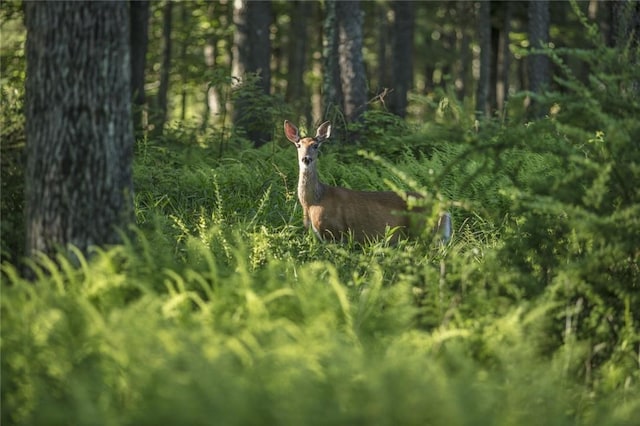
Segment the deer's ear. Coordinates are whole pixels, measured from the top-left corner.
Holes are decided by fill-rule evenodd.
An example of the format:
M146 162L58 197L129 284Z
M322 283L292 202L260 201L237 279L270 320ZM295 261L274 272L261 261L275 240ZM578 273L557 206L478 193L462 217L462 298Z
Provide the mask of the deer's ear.
M328 120L319 126L316 133L316 138L319 142L329 138L331 133L331 124Z
M287 120L285 120L284 123L284 133L288 140L295 144L299 142L300 138L299 132L297 127Z

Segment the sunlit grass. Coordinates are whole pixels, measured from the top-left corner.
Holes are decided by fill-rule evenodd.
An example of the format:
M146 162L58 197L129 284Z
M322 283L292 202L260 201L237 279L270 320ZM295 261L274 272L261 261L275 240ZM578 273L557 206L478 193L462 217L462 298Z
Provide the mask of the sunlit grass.
M595 359L589 337L576 334L581 318L575 301L563 305L558 285L537 289L539 297L529 297L528 288L516 283L532 281L510 266L503 250L525 220L497 207L510 198L506 176L487 176L485 168L460 163L455 178L442 173L462 149L443 149L425 159L407 152L396 162L328 146L319 170L325 181L363 189L416 189L432 195L453 211L454 237L443 247L427 236L390 245L385 238L362 245L353 243L323 244L304 228L296 196L297 166L290 146L242 151L229 158L217 158L205 144L163 146L149 142L140 149L135 166L137 226L126 231L124 245L94 250L87 258L74 249L56 259L39 258L29 264L36 282L23 279L14 265L2 265L2 421L7 424L243 424L268 424L601 425L624 425L639 417L638 374L628 360L629 350L619 346L604 367L585 374L585 360ZM633 346L635 307L628 303L626 339ZM541 164L537 156L523 173L539 174ZM537 185L538 176L524 181ZM575 278L565 271L563 280Z

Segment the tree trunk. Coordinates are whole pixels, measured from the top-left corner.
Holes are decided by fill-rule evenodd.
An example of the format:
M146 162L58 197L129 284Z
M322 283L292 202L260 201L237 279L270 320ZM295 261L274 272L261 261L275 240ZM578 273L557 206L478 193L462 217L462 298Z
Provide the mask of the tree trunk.
M173 3L171 0L167 0L163 10L163 45L162 62L160 74L160 82L157 97L157 108L155 112L154 129L154 133L161 134L167 119L169 78L170 76L172 43L171 35L172 29L172 9Z
M145 0L143 1L130 1L130 24L131 70L131 85L133 104L133 120L134 128L137 134L141 133L146 127L145 118L145 87L144 89L145 78L146 56L148 45L149 9L149 1Z
M467 95L467 87L473 87L470 83L471 77L470 72L472 61L472 54L470 46L471 44L471 37L463 28L460 43L460 67L456 84L456 93L458 101L463 101Z
M375 9L377 17L377 24L378 28L377 35L377 92L392 86L389 67L388 65L390 62L389 55L391 40L390 42L391 26L388 17L389 9L386 3L376 2L375 5Z
M285 96L285 100L304 116L308 115L304 112L310 108L309 100L304 82L304 76L308 47L308 18L311 13L311 3L307 1L302 1L298 0L293 2L293 14L291 22L289 50L287 72L287 83Z
M548 0L530 0L528 6L529 36L529 41L531 48L537 49L547 46L549 39L549 5ZM548 86L550 77L550 65L548 57L542 54L533 54L528 57L529 79L529 90L535 94L540 94ZM529 113L532 118L537 118L545 114L536 100L534 95L529 107Z
M446 90L447 86L451 79L452 75L452 61L443 61L440 65L439 85L442 89ZM440 40L441 46L445 51L454 51L456 45L455 34L454 32L446 30L442 32Z
M339 59L340 75L344 106L344 111L347 121L352 122L357 121L365 110L367 102L367 87L363 56L363 34L362 29L363 17L359 0L343 2L337 2L336 9L338 19Z
M504 111L508 100L509 84L509 74L511 62L511 53L509 48L510 42L509 36L511 31L512 6L513 6L512 2L507 1L504 5L503 27L500 32L500 54L499 58L498 85L497 91L498 93L498 99L497 106L499 110Z
M490 72L489 95L489 105L490 115L493 115L497 109L498 105L498 96L497 89L499 80L498 75L501 64L500 61L500 29L492 25L491 30L491 57ZM492 13L495 15L496 8L493 8Z
M459 49L460 64L456 81L456 93L458 101L464 101L468 90L473 85L470 84L471 76L472 53L470 48L471 42L471 37L468 28L474 19L473 14L473 4L466 1L458 1L456 8L460 21L457 38L460 40Z
M128 2L25 2L25 21L27 29L26 55L27 59L26 99L27 172L26 180L27 255L42 252L51 256L57 249L72 244L86 254L90 247L119 242L117 228L124 229L132 219L132 166L133 134L131 102L131 81Z
M629 62L636 71L640 60L640 2L629 0L615 0L610 3L611 28L610 31L610 46L622 49L629 49ZM640 96L640 78L637 77L637 71L632 78L627 83L630 91L636 96Z
M251 54L253 62L250 72L255 72L261 76L260 85L264 94L269 96L271 88L271 68L270 70L271 57L270 27L273 19L270 1L250 1L249 6Z
M187 82L189 77L188 69L187 46L187 37L183 37L181 41L180 52L180 57L179 61L182 75L181 102L181 107L180 120L184 122L186 119L187 95ZM182 32L189 32L186 29L189 24L189 16L186 2L180 3Z
M204 64L206 68L206 73L208 82L205 93L204 108L202 119L201 130L206 129L209 125L210 121L212 121L221 109L221 105L219 97L218 82L213 80L217 62L217 48L218 38L215 32L211 32L205 43L203 51ZM215 11L215 3L211 2L207 4L207 18L209 22L214 22L216 18Z
M270 94L270 79L271 75L270 64L271 47L270 42L270 26L272 21L271 4L267 1L235 0L234 5L234 22L236 29L234 34L233 69L232 73L235 78L242 79L249 73L254 73L260 76L259 86L264 94Z
M631 0L615 0L608 2L609 10L610 27L608 39L609 46L623 48L630 41L630 48L638 48L640 41L640 2Z
M491 7L489 1L481 1L480 5L478 21L478 31L480 47L481 51L480 56L480 75L477 88L476 99L476 116L479 118L488 117L490 113L489 95L490 87L491 59L492 58L491 49Z
M341 110L343 97L340 75L339 54L338 48L339 44L338 29L337 0L325 0L325 16L323 28L324 33L323 42L323 104L324 112L323 119L329 119L335 122L335 109Z
M232 75L242 83L246 83L246 74L254 74L260 77L257 81L258 88L263 95L270 95L271 63L270 25L272 21L271 1L234 0L234 22L236 29L234 36L233 64ZM253 143L255 147L261 146L271 139L271 132L272 124L265 122L263 111L255 111L246 96L238 96L234 103L233 119L236 127L245 129L247 136Z
M392 2L395 19L393 27L394 31L392 63L393 89L391 96L390 108L391 112L401 117L405 117L408 102L407 97L409 91L413 86L413 59L414 17L415 17L414 6L412 2L403 0Z

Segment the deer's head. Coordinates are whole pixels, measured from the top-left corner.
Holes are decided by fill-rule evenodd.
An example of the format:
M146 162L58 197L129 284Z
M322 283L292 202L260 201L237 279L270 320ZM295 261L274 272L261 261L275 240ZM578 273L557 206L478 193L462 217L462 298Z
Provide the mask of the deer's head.
M331 125L329 121L324 122L318 127L315 137L307 137L301 138L298 128L290 122L285 119L284 126L284 132L287 139L293 143L297 148L299 164L301 170L311 167L318 157L318 150L324 141L330 137Z

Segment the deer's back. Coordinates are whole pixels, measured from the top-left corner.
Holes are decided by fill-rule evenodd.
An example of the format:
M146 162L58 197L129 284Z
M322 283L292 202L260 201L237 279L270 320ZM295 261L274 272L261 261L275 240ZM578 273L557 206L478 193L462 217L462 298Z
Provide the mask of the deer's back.
M387 227L393 228L398 227L405 233L412 228L411 222L416 220L407 213L407 204L399 195L392 191L375 192L357 191L344 188L325 186L320 202L308 206L308 216L315 232L324 239L340 239L351 232L356 241L362 242L368 239L384 236ZM417 194L410 194L417 197Z

